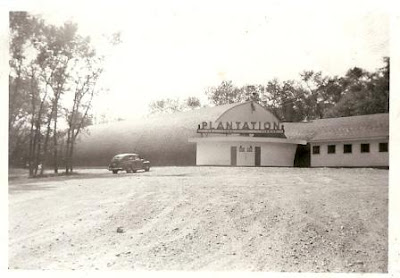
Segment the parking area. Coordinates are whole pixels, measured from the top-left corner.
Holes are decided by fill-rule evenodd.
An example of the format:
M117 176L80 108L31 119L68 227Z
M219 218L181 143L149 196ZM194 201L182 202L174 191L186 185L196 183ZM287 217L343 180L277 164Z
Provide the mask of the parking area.
M387 272L388 230L388 171L376 169L283 168L223 167L156 167L147 172L113 174L105 169L78 169L78 174L68 177L51 177L39 179L27 179L25 171L11 170L9 178L9 269L74 269L173 270L194 270L326 272Z

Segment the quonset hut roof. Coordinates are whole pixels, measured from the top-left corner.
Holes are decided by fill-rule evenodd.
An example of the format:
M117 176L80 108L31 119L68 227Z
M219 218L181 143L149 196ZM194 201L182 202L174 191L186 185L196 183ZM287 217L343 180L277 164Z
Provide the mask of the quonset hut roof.
M202 108L186 112L179 112L172 114L164 114L138 120L129 120L113 123L91 126L86 134L82 134L77 142L74 161L77 166L107 166L112 157L120 153L137 153L150 161L152 165L195 165L196 159L196 145L187 141L189 138L201 136L197 133L197 126L204 121L216 121L223 113L240 104L229 104L221 106ZM331 141L389 137L389 114L374 114L359 116L324 119L298 123L283 123L285 127L285 134L288 139L300 139L310 141Z
M152 165L195 165L196 157L196 148L195 144L187 142L189 138L199 136L197 133L197 126L203 121L215 121L222 113L239 104L229 104L220 106L201 108L185 112L179 112L171 114L164 114L138 120L129 120L105 124L90 126L87 134L82 134L77 142L74 161L76 165L83 166L107 166L111 158L118 153L125 153L132 152L137 153L150 161Z

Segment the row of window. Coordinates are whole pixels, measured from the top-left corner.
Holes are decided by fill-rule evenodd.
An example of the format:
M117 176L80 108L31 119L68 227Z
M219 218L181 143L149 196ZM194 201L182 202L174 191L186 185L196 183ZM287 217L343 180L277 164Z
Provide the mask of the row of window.
M370 144L366 143L360 145L360 152L363 153L369 153L370 151ZM379 143L379 152L388 152L388 143ZM352 153L352 144L344 144L343 147L343 153ZM336 145L328 145L327 152L329 154L335 154L336 152ZM320 154L320 146L316 145L317 146L313 146L312 153L315 154Z

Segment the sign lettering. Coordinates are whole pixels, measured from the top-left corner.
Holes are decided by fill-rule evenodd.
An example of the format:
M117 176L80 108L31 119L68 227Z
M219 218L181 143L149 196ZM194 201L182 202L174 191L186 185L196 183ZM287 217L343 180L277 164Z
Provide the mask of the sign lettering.
M284 126L277 122L238 122L240 121L234 122L221 122L215 123L211 122L202 122L198 129L198 133L226 133L224 134L231 133L269 133L273 134L280 133L284 133Z

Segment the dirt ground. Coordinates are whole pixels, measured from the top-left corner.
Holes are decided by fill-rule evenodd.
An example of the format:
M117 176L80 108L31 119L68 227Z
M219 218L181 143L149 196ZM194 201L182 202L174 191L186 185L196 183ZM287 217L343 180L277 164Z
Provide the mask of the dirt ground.
M388 171L375 169L334 169L191 167L161 167L134 174L121 173L114 175L103 169L79 169L79 174L71 177L53 177L38 179L29 179L20 175L19 171L10 171L9 180L9 269L16 269L152 270L267 271L314 272L387 272L388 232Z

